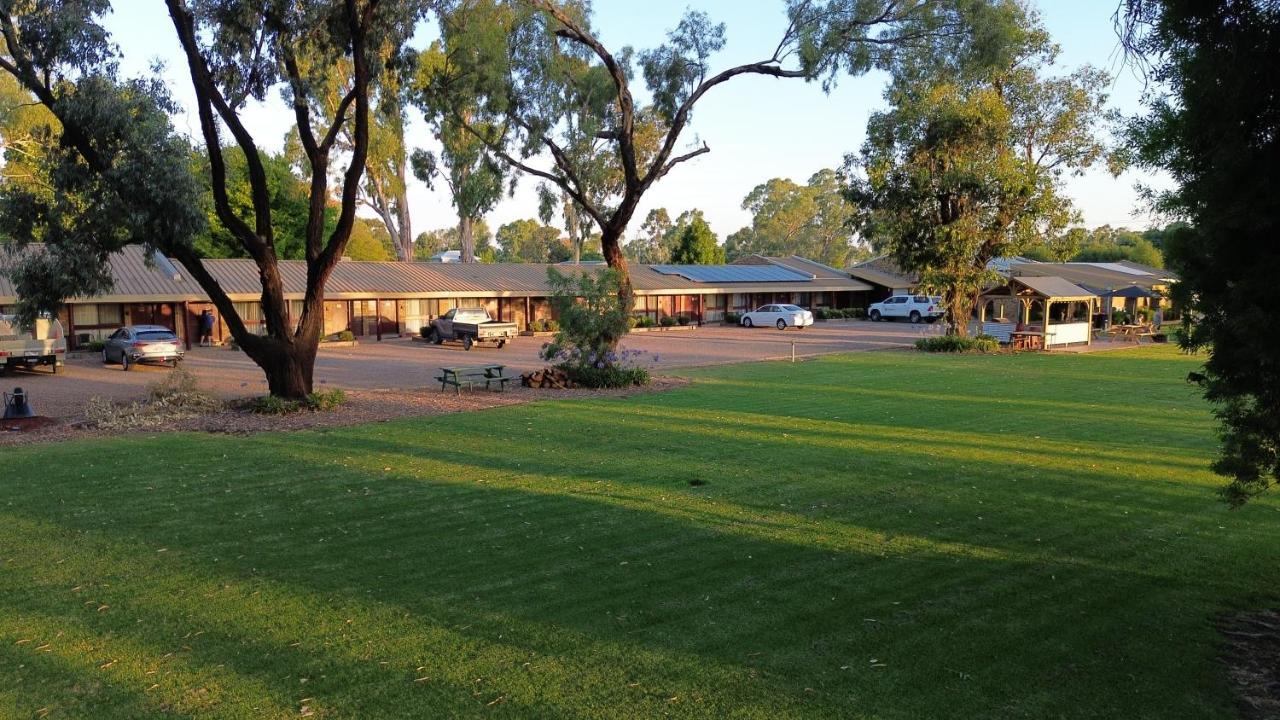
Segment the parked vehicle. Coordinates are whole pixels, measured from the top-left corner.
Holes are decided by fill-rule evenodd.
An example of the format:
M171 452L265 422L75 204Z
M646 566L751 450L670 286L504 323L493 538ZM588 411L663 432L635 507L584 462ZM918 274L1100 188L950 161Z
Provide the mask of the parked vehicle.
M156 325L141 325L121 327L106 340L102 353L103 364L119 363L124 371L129 371L137 364L141 363L177 365L184 358L184 349L181 341L174 332L165 327Z
M494 321L483 307L451 309L444 315L431 321L430 325L421 330L423 337L435 344L440 344L446 341L460 341L465 350L469 350L477 343L495 344L500 348L504 347L508 341L518 335L518 329L515 323Z
M743 314L740 320L740 324L745 327L768 326L772 325L782 330L789 326L793 326L801 329L814 323L814 317L811 312L795 305L784 304L763 305L755 310Z
M48 366L52 372L56 374L59 364L65 364L67 345L63 327L58 319L53 317L39 317L31 328L23 328L14 315L0 315L0 372L19 367L29 370L40 365Z
M871 304L868 309L868 317L875 322L884 319L902 318L914 323L924 322L934 323L945 314L942 297L922 295L894 295L880 302Z

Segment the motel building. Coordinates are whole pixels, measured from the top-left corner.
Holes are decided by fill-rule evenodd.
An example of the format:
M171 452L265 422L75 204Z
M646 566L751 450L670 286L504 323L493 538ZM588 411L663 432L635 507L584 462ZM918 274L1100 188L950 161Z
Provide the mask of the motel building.
M364 341L417 335L421 327L455 307L484 307L494 319L515 323L524 331L535 321L553 319L547 270L597 272L603 265L559 266L511 263L365 262L344 260L337 265L325 287L324 332L328 338L347 330ZM752 256L730 265L629 265L636 296L635 314L659 321L664 317L685 318L692 324L720 323L726 312L744 312L768 303L789 303L809 309L866 307L873 286L842 271L805 258ZM59 314L72 348L105 338L122 325L154 324L171 328L191 346L200 314L207 309L219 314L206 295L179 263L163 256L147 254L142 246L128 246L109 259L114 289L101 296L69 299ZM249 329L263 329L257 264L247 259L209 259L203 264L226 292ZM280 261L285 291L294 318L301 312L306 270L303 261ZM16 302L16 293L7 277L0 273L0 313ZM213 338L221 343L231 338L220 317Z

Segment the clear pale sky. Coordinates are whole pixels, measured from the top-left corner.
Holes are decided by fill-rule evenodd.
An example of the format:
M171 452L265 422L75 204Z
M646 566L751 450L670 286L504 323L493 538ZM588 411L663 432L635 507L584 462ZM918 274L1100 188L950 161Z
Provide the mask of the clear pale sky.
M685 209L700 207L721 239L751 221L741 200L755 186L773 177L785 177L801 183L822 167L839 167L845 154L860 148L868 115L882 106L883 75L846 78L828 95L816 85L800 81L741 76L711 91L697 106L693 123L682 139L689 144L706 141L713 152L677 168L648 192L630 229L636 231L650 207L666 207L673 217ZM596 0L596 23L601 39L614 50L628 44L640 48L657 45L687 7L703 10L727 26L728 46L713 60L713 70L767 57L777 42L784 18L782 0ZM1087 63L1112 72L1111 105L1127 114L1137 111L1142 84L1122 64L1112 20L1118 0L1038 0L1045 25L1062 50L1058 63L1064 72ZM188 110L193 106L190 84L171 25L160 0L119 0L107 23L123 53L126 73L144 74L154 60L162 61L175 96ZM1089 227L1104 224L1142 228L1152 224L1134 188L1136 182L1163 184L1162 179L1129 173L1114 179L1103 167L1068 181L1068 190ZM415 179L409 188L414 232L453 225L456 221L447 192L429 190ZM264 149L279 150L292 115L275 97L274 102L247 110L244 118ZM491 227L537 213L532 180L525 179L514 197L504 199L487 219ZM433 141L420 121L409 126L409 145L432 148ZM192 111L176 119L179 128L196 138L199 127Z

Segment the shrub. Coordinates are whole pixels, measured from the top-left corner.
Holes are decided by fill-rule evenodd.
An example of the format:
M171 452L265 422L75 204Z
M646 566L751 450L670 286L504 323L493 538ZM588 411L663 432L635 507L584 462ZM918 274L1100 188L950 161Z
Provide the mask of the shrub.
M741 314L736 312L725 312L723 318L723 322L727 324L739 324L741 321Z
M994 337L987 335L980 335L972 338L954 335L944 335L918 339L915 344L917 349L924 352L943 353L964 353L968 352L985 353L991 353L999 350L999 342Z
M664 316L660 319L659 324L663 327L671 327L676 325L676 318L669 316Z
M97 339L93 339L86 343L83 347L84 350L88 352L101 352L105 346L105 341Z
M429 338L433 327L429 324L421 326L419 333L422 338Z
M646 328L651 328L656 326L656 321L651 317L646 315L640 318L637 327Z
M307 397L306 402L307 407L313 411L328 411L333 410L345 403L347 399L345 393L342 389L336 388L326 391L319 391L310 393Z
M349 330L344 330L338 333L338 341L343 342L351 342L355 341L355 336L353 332Z
M270 395L253 398L250 402L249 407L252 413L272 415L282 415L294 413L301 409L301 402Z
M862 308L852 308L844 311L845 317L852 319L864 319L866 316L866 310Z
M571 381L579 386L596 389L641 386L647 384L650 378L648 371L642 367L625 365L614 363L601 368L581 365L561 365Z
M1131 318L1128 312L1124 310L1115 310L1112 315L1112 325L1119 325L1130 324Z
M681 326L688 326L691 322L691 318L686 315L681 315L676 318L676 322Z

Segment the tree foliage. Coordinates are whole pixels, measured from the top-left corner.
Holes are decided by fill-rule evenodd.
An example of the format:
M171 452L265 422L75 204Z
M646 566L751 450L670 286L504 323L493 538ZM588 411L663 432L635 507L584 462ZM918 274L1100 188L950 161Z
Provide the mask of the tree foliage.
M723 264L725 260L725 251L720 245L716 236L699 211L689 217L686 222L678 223L677 241L671 255L671 262L675 264Z
M752 213L752 224L730 235L725 241L725 251L730 260L753 254L772 256L800 255L838 268L847 266L860 256L860 248L854 233L855 208L847 199L843 183L835 170L823 169L811 176L806 185L799 185L789 179L775 178L755 187L744 199L742 207Z
M674 226L669 213L665 208L655 208L650 210L641 226L639 233L624 245L624 252L629 261L645 264L658 264L670 262L675 236L672 232Z
M260 162L268 189L268 196L274 224L276 253L281 259L304 260L310 207L310 197L308 184L295 175L292 164L284 154L276 155L260 152ZM207 153L197 153L193 162L195 175L201 186L200 205L206 217L205 230L197 235L194 241L195 250L203 258L249 258L248 250L219 221L215 204L209 157ZM253 191L245 158L239 147L230 145L222 150L226 176L226 198L236 216L246 223L253 222ZM325 227L331 232L337 217L336 207L329 203L325 213Z
M123 80L117 73L116 51L100 19L111 7L105 0L35 0L0 4L0 28L5 40L0 65L60 121L60 136L41 163L47 182L39 193L10 182L0 189L0 212L22 241L43 240L44 252L26 254L15 273L27 312L55 304L68 295L101 293L109 282L105 268L108 256L128 242L141 242L178 259L211 299L240 347L265 371L272 394L299 398L309 392L322 323L324 284L344 251L356 221L357 203L369 153L370 103L383 79L401 63L400 53L424 7L410 0L350 0L319 3L237 0L166 0L165 6L190 76L217 222L259 267L265 335L251 334L228 296L205 268L194 240L204 224L187 143L173 131L168 115L176 110L159 78ZM262 101L279 89L293 112L309 191L304 250L307 265L306 288L300 317L292 318L284 298L271 187L263 155L240 115L250 100ZM252 218L239 214L228 193L228 164L225 147L237 146L246 165ZM340 134L348 136L333 225L327 223L331 166ZM349 73L346 90L328 115L316 111L326 106L319 98L336 73Z
M458 225L422 232L416 240L414 257L418 260L427 260L438 253L451 250L461 250L461 243ZM474 249L477 262L498 262L497 250L493 243L493 234L485 220L477 220L472 228Z
M543 224L533 219L523 219L502 225L495 234L495 239L499 248L499 260L506 262L535 263L559 263L570 259L569 249L561 239L560 232L557 228Z
M477 256L475 227L502 197L505 170L476 135L467 131L467 124L475 114L476 99L459 90L455 75L458 70L441 44L437 42L420 54L411 95L433 130L441 149L439 154L419 149L412 154L413 173L430 187L438 177L444 180L458 215L458 233L462 262L474 262ZM446 38L458 33L481 31L471 26L501 20L496 13L477 12L453 15L444 29Z
M839 75L885 66L897 48L959 42L973 26L975 11L990 4L982 0L953 0L906 4L893 0L788 0L788 22L777 44L761 53L760 59L713 72L711 59L725 44L725 28L699 11L688 11L659 46L638 51L630 47L610 50L594 31L587 3L546 0L470 0L449 3L445 10L445 45L456 68L454 89L464 97L478 99L475 116L457 118L494 154L517 172L533 176L569 195L600 231L603 255L619 275L619 290L628 306L633 295L620 242L644 194L678 165L710 151L709 145L682 146L681 139L700 100L714 88L739 76L821 79L829 85ZM620 182L597 183L592 176L607 168L621 171ZM632 89L639 70L650 102L639 104ZM500 22L468 23L469 14L501 17ZM603 154L611 158L608 163L596 162Z
M1208 351L1204 369L1193 376L1211 401L1222 424L1222 450L1214 469L1231 480L1223 495L1237 504L1280 483L1280 334L1274 333L1274 287L1280 270L1280 198L1275 177L1280 164L1280 77L1275 70L1275 59L1280 56L1280 6L1268 0L1203 3L1186 0L1127 0L1124 4L1123 27L1125 44L1148 72L1147 115L1133 119L1126 128L1130 159L1141 166L1168 171L1176 186L1170 191L1151 195L1157 209L1188 224L1177 226L1161 238L1168 263L1182 278L1174 287L1178 300L1193 311L1184 315L1184 347Z
M987 38L994 46L978 56L995 60L997 64L964 62L950 55L909 56L896 66L894 80L886 94L891 108L872 116L861 155L849 159L850 199L860 208L859 226L871 242L946 297L949 333L964 334L982 288L994 279L986 266L993 257L1015 254L1039 239L1061 233L1077 216L1060 188L1064 174L1079 172L1101 159L1103 147L1095 134L1104 114L1106 75L1088 66L1066 76L1047 76L1058 50L1039 27L1037 18L1019 5L1006 5L1001 34Z

